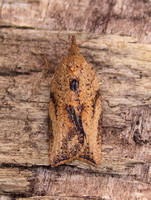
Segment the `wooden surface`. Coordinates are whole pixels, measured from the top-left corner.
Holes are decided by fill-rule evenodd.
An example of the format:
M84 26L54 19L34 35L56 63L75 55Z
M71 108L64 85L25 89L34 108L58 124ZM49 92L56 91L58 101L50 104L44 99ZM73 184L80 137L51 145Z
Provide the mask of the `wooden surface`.
M14 26L22 28L34 28L54 30L71 30L88 32L103 33L101 32L108 33L124 35L136 37L141 41L151 43L151 19L150 15L151 11L151 1L149 0L108 0L82 0L78 1L68 0L8 0L1 0L0 2L3 2L2 10L1 14L2 18L2 22L1 24L5 27L12 27Z
M61 38L68 40L68 35L76 34L78 43L91 39L80 46L81 52L96 71L99 77L103 109L102 122L103 127L102 148L102 162L98 169L79 161L74 161L68 165L64 165L56 168L50 168L49 163L48 118L49 96L50 82L57 64L67 51L68 45L57 39L58 31L47 30L44 26L37 30L33 25L27 29L27 23L23 26L19 21L15 28L13 23L10 27L11 19L3 16L10 5L18 8L18 3L14 4L9 1L3 7L2 16L0 34L0 136L0 188L1 200L11 199L15 198L20 200L25 199L75 199L132 200L150 200L151 194L151 45L138 42L139 38L138 39L130 37L114 35L104 35L94 38L97 35L68 31L62 31L60 34ZM46 78L40 78L44 72L45 56L48 59L50 68L49 76ZM34 7L40 1L31 1ZM29 5L29 1L22 1L21 5L25 4ZM26 17L24 22L29 21ZM33 90L36 92L31 96Z

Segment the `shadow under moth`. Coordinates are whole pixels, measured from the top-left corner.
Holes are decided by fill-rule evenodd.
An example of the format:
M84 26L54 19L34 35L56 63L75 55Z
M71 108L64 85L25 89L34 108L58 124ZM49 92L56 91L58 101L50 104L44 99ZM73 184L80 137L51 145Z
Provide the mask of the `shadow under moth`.
M95 166L99 165L101 161L101 136L102 130L100 125L101 107L101 102L99 88L99 84L98 79L95 72L92 68L86 61L83 56L79 53L79 49L77 45L75 36L72 36L71 43L68 53L61 62L58 66L53 77L51 82L50 95L50 100L49 113L52 126L52 133L53 141L52 146L50 143L50 163L52 167L54 167L71 161L77 159L87 162Z

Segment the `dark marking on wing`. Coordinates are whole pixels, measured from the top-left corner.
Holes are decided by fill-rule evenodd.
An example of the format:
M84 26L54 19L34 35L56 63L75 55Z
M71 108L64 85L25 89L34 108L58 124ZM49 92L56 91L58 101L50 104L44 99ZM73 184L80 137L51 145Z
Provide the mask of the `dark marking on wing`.
M57 106L58 108L57 102L55 98L53 93L51 91L50 95L50 99L51 98L55 108L55 114L57 118Z
M84 150L82 154L78 155L80 156L78 157L88 161L89 162L94 165L96 165L96 163L93 159L93 154L91 153L90 152L88 143L87 143Z
M69 131L67 136L65 136L67 137L63 139L62 146L63 149L67 149L69 143L73 141L72 140L76 139L74 138L77 137L76 140L77 138L77 144L73 147L75 148L76 146L76 150L81 150L79 149L80 147L80 146L84 144L84 138L82 133L81 135L81 132L76 130L76 128L74 128Z
M102 124L102 116L101 113L98 121L98 130L99 130Z
M82 125L82 120L80 115L81 113L81 111L79 111L78 115L76 115L74 107L69 105L70 106L66 106L66 110L67 108L69 118L72 122L73 123L75 124L76 130L83 134L84 138L86 136Z
M96 165L96 163L93 159L86 155L80 155L80 159L81 158L85 160L88 160L89 161L95 165Z
M100 90L97 90L96 94L93 100L93 106L92 104L93 112L93 118L95 114L95 109L96 103L98 99L100 96Z
M102 133L102 126L101 128L102 122L102 116L101 113L98 121L97 132L98 130L97 139L97 143L100 144L101 143Z
M70 89L78 94L79 92L79 81L75 78L74 78L70 80Z
M83 105L79 105L78 108L77 108L80 113L83 111L84 107Z
M60 162L67 161L77 156L80 151L81 153L81 150L84 144L84 138L86 137L82 124L81 115L80 117L83 107L84 106L79 106L78 109L78 114L76 114L74 107L70 105L66 105L66 107L68 114L69 120L74 124L74 128L70 128L69 131L64 139L62 140L61 151L54 160L54 165L56 165L60 163Z
M62 150L62 151L58 156L57 154L57 158L55 160L54 165L55 165L60 162L68 160L74 157L81 151L81 147L83 146L84 142L84 137L82 133L81 135L81 132L76 130L76 128L72 128L74 129L71 129L66 137L66 138L63 139L61 148ZM75 137L77 137L76 140L77 138L77 142L76 144L74 143L76 142L72 143L73 142L71 141L75 139Z

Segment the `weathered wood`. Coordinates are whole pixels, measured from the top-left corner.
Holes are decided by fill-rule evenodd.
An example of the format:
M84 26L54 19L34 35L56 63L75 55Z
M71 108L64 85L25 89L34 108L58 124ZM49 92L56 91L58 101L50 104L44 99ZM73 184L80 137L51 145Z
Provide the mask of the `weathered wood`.
M142 41L151 43L151 21L150 14L151 2L146 0L134 0L136 1L130 0L125 1L119 0L116 1L112 0L109 1L105 0L98 1L86 0L77 1L69 0L59 0L55 1L51 0L21 0L17 1L9 0L1 0L0 5L2 7L1 12L1 19L0 25L7 27L11 27L13 26L25 28L36 28L54 30L68 30L83 31L100 33L104 32L124 35L131 36L135 37Z
M64 200L87 200L85 199L92 200L101 200L101 198L97 197L92 198L86 197L80 198L82 197L71 197L57 196L47 196L45 197L39 196L35 197L27 198L20 198L16 200L61 200L59 199Z
M111 176L107 174L95 173L91 170L85 170L67 167L59 167L57 172L55 168L55 170L50 171L46 169L41 171L41 168L36 172L37 176L37 183L34 187L35 194L39 194L39 187L41 193L48 195L58 195L65 196L67 195L73 197L81 197L85 196L90 197L100 197L104 199L119 199L122 197L123 200L130 199L134 199L139 196L148 198L151 193L150 188L151 190L151 185L139 181L133 181L132 177L123 177L119 175Z
M60 196L44 196L46 197L40 196L34 196L36 197L26 198L17 198L17 200L42 200L40 199L45 200L104 200L102 198L98 197L91 197L93 198L89 197L74 197Z
M0 196L0 200L23 200L33 199L56 200L61 199L68 200L72 199L127 200L150 200L151 194L151 45L138 43L140 41L151 42L150 31L151 26L150 9L151 1L112 1L84 1L60 0L56 1L42 0L22 0L18 1L8 0L1 0L0 5L0 125L0 193L6 196ZM103 157L101 165L97 168L88 165L77 160L69 164L52 169L49 165L48 113L49 101L49 91L51 78L58 63L69 47L56 38L58 32L53 30L66 30L70 30L102 33L115 33L112 35L102 36L81 44L81 52L96 70L99 77L103 108L102 123L103 127L102 150ZM66 31L59 34L62 38L68 40L67 35L76 34L79 43L95 36L84 33ZM50 73L46 80L40 78L43 73L45 64L44 57L48 58L50 65ZM124 35L133 36L137 39L123 36ZM36 92L31 96L32 91L36 88ZM122 34L121 38L114 34ZM41 80L40 88L38 83Z
M31 176L31 172L29 170L25 170L17 168L0 168L0 194L13 194L28 193L30 190L30 181L29 181Z
M103 155L102 163L97 169L79 161L75 161L70 164L75 168L65 166L54 169L49 168L48 116L49 94L50 81L57 63L55 50L57 45L57 54L63 55L65 46L56 38L57 32L42 30L34 30L6 29L1 29L0 54L0 151L0 163L8 169L1 168L0 180L3 175L3 181L1 182L0 189L3 193L16 194L20 193L24 195L44 195L51 196L55 195L54 199L61 197L70 197L74 196L78 198L83 196L106 199L149 199L151 188L151 167L150 163L151 159L151 55L151 46L146 44L141 44L129 37L122 37L114 35L102 36L88 41L81 46L81 51L97 72L99 77L103 108L102 125L103 123L103 145L102 149ZM50 75L47 79L43 80L33 96L30 96L32 90L37 82L37 80L43 72L44 58L46 54L50 63ZM80 43L88 38L88 34L75 33ZM23 171L20 176L19 166L32 166ZM60 36L64 38L71 32L64 33ZM9 168L10 164L16 166L15 168ZM15 184L20 184L16 189ZM60 48L56 43L60 42ZM82 170L75 167L84 168ZM39 169L38 166L44 166Z
M103 106L103 123L104 131L108 133L103 135L104 145L104 159L107 155L110 161L114 154L114 160L120 160L118 152L122 152L127 147L132 148L135 152L130 152L134 162L140 161L145 162L150 161L149 150L150 138L150 115L151 111L150 107L151 101L151 80L150 76L151 72L151 66L150 59L151 48L149 45L137 44L130 38L124 38L117 36L109 36L90 41L81 48L88 61L92 63L99 76ZM41 86L36 95L30 98L30 93L34 87L34 83L43 69L40 59L42 54L49 54L50 58L53 50L49 51L51 44L49 46L46 38L43 38L43 44L39 44L37 50L36 48L39 37L36 42L36 36L49 34L49 41L55 41L55 34L47 31L33 31L13 30L9 31L3 30L4 39L1 45L1 61L0 65L1 75L1 125L1 147L5 149L0 159L2 163L18 163L27 164L49 165L48 152L48 144L46 145L48 138L48 114L49 94L50 78L47 80L42 80ZM126 152L122 157L127 160L129 155ZM29 38L33 33L35 40ZM128 143L123 143L124 138ZM82 35L84 41L87 38ZM144 155L144 145L146 153ZM106 149L110 150L106 154ZM8 159L8 151L10 154ZM16 38L13 38L14 33ZM142 131L142 125L144 128Z
M121 199L125 200L130 199L141 199L145 198L149 200L151 193L151 185L144 181L138 180L140 179L134 181L134 176L128 176L114 175L99 173L95 173L91 170L84 170L67 166L61 166L56 169L44 168L33 168L26 170L21 170L17 167L13 169L10 168L1 170L0 175L1 182L0 183L0 191L1 193L13 195L17 198L22 199L19 194L36 197L35 198L42 196L46 196L54 197L51 199L56 199L66 197L76 197L77 199L83 197L88 197L85 199L102 199L106 200L111 199Z
M4 195L0 196L0 200L11 200L13 199L9 196Z

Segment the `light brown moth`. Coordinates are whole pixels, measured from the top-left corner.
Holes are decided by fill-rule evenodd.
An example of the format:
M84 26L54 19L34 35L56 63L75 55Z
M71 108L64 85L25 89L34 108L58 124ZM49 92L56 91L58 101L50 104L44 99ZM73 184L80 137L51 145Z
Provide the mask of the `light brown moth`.
M86 61L83 56L79 53L79 49L77 45L75 36L72 36L71 43L67 56L66 55L60 64L59 64L51 81L49 114L52 126L53 143L50 147L50 163L52 167L54 167L71 161L74 159L78 159L89 163L95 166L99 165L101 161L101 136L102 130L100 125L101 107L101 102L99 88L99 84L98 79L95 72L92 68Z

